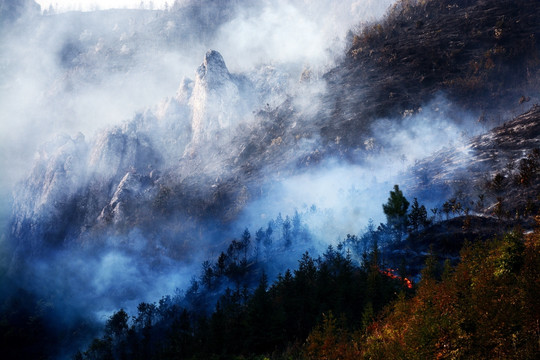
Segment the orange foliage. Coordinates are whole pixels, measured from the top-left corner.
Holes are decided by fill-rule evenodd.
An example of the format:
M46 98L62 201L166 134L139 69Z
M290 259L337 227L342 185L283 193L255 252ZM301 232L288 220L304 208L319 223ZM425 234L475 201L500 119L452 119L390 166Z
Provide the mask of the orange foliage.
M427 277L420 282L416 296L406 300L404 293L388 308L380 318L372 323L362 332L353 333L339 326L333 316L325 317L324 323L313 331L304 346L306 359L453 359L461 358L490 359L533 359L539 352L540 320L540 229L526 236L513 232L500 239L466 246L462 251L462 261L440 281ZM392 269L379 271L390 278L400 279Z
M540 310L538 295L540 291L540 232L536 231L524 241L523 234L511 233L502 239L467 247L462 253L463 259L451 275L439 282L433 279L426 279L421 282L416 296L410 300L399 299L389 311L383 322L369 329L363 344L363 355L367 358L400 358L417 359L434 358L438 359L461 358L533 358L540 350L538 346Z
M359 358L360 352L357 342L343 328L342 321L338 322L330 312L328 315L324 315L323 323L315 328L309 336L304 347L304 358L311 360L328 360L332 359L349 360L354 360Z

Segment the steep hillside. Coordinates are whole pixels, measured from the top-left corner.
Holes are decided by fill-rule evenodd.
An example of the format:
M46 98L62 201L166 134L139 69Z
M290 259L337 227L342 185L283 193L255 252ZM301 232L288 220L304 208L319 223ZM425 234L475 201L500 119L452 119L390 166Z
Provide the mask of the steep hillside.
M341 148L360 147L374 119L382 117L398 117L405 111L415 111L441 91L455 103L478 114L484 113L482 120L498 119L509 111L522 109L521 104L534 98L539 85L540 63L540 3L533 0L485 0L479 1L461 0L401 1L391 8L384 21L364 26L351 40L352 44L342 65L331 71L325 76L332 91L328 103L329 112L321 123L323 135L330 141L341 135Z
M423 306L414 311L414 302L425 301L431 314L457 302L461 307L451 319L460 348L481 354L495 337L507 354L537 354L538 322L529 303L528 282L538 282L538 232L531 233L540 208L540 4L537 0L398 0L381 21L365 25L349 36L348 50L336 58L328 35L306 36L325 26L336 27L344 8L348 17L359 4L387 4L381 0L341 2L328 1L208 0L178 1L168 10L118 10L43 15L9 23L0 41L0 103L3 117L0 147L2 169L15 179L23 151L34 155L14 189L9 222L9 228L0 239L0 319L0 344L8 358L71 358L80 347L76 359L226 358L347 358L324 353L334 345L353 359L359 358L361 342L374 347L366 358L393 358L375 355L380 342L364 338L378 333L377 319L392 311L390 303L412 307L415 318L427 319ZM414 349L402 348L409 357L432 358L439 346L442 356L455 356L437 317L413 332ZM0 15L16 18L23 7L0 0ZM445 283L457 290L441 298L441 309L430 309L439 294ZM489 313L471 303L498 302ZM67 131L38 146L37 142L59 129ZM25 135L16 147L5 146L9 138ZM464 264L453 277L452 268L463 255ZM209 41L224 51L207 50ZM397 348L408 339L397 337ZM485 295L491 286L497 296ZM488 267L479 267L489 255ZM317 66L307 65L312 55Z
M491 239L495 235L501 236L517 227L531 232L535 225L535 217L540 209L540 106L534 105L525 113L482 135L474 137L462 146L446 148L416 163L402 178L402 184L411 197L417 197L427 204L431 224L421 231L411 232L405 242L392 244L386 249L387 257L392 264L397 267L402 256L406 254L411 271L419 273L425 263L425 254L432 251L442 259L450 259L456 261L465 242Z
M279 72L256 72L245 75L230 73L220 53L209 50L196 72L194 80L184 79L176 95L119 126L102 131L95 138L87 139L81 134L76 137L60 136L41 147L31 173L15 192L12 226L12 238L21 252L41 253L44 246L62 247L86 243L96 247L110 235L125 235L135 228L140 228L151 241L147 254L161 252L162 247L169 249L169 255L177 258L189 255L189 248L199 246L197 237L209 228L227 226L275 175L294 172L297 164L311 151L312 145L297 134L307 131L295 123L301 121L290 102L285 100L277 110L260 110L260 104L267 104L277 98L287 98L280 95L285 85L279 81ZM184 238L183 245L175 245L177 235ZM163 222L164 226L155 229L156 221Z
M271 65L242 75L230 73L220 53L210 50L192 80L183 79L177 94L120 126L107 129L93 139L62 137L43 147L31 174L18 190L15 200L12 234L13 241L24 249L39 252L41 243L57 246L87 243L98 244L111 235L126 235L135 227L142 230L153 245L146 252L159 254L169 247L174 257L184 257L208 228L226 229L250 203L264 196L271 196L274 183L288 176L312 169L337 154L362 164L368 154L366 140L377 120L386 116L399 120L401 111L415 112L441 90L453 103L450 109L465 108L489 118L492 112L525 109L538 85L537 39L540 10L537 2L489 1L473 2L423 1L419 2L400 2L390 10L384 21L367 27L355 37L343 63L324 76L326 91L307 95L322 84L305 73L291 93L289 79ZM535 162L534 144L537 140L534 125L537 112L534 107L529 114L483 138L470 145L471 151L452 149L415 167L411 188L422 198L435 204L450 200L460 204L462 210L500 216L530 215L536 185L527 178L521 186L519 200L508 206L500 199L503 186L512 197L516 191L510 185L527 165L526 155ZM84 51L69 62L76 72L86 69ZM491 180L511 160L515 163L509 173L499 176L493 186L479 183ZM515 148L499 147L497 140L487 141L491 135L495 139L511 137ZM165 224L155 231L156 219ZM174 240L178 235L184 239L181 246ZM468 186L460 178L475 179ZM464 165L460 157L465 155L470 164ZM519 126L524 120L534 127ZM474 80L471 88L464 80ZM466 121L458 117L449 121ZM503 154L495 161L496 152Z
M437 199L445 198L452 201L455 208L449 211L456 214L455 207L459 202L459 213L475 213L507 219L529 219L538 212L537 204L540 191L540 106L534 105L530 110L483 135L472 138L466 146L459 148L445 149L417 163L410 172L414 175L407 181L410 185L412 192L428 194Z

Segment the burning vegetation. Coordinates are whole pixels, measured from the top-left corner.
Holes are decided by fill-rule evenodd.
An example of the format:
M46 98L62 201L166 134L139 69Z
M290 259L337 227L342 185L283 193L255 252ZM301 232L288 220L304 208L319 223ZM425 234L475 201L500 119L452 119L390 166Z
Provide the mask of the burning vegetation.
M350 36L350 47L341 64L323 76L329 91L315 98L322 103L314 121L309 112L296 110L292 96L279 106L254 112L261 129L217 150L232 152L214 165L201 152L179 162L211 167L219 175L204 177L190 171L179 184L177 168L163 173L152 168L161 161L135 129L129 135L111 132L111 154L117 156L122 143L130 142L148 176L118 170L119 184L95 182L97 199L106 207L74 197L73 201L50 204L69 230L21 221L22 237L38 229L48 236L27 238L41 241L54 240L60 250L70 234L83 235L84 247L92 240L86 217L76 213L81 209L99 210L99 231L114 223L117 227L102 242L116 242L118 253L105 253L104 274L87 277L108 282L101 290L121 293L140 305L110 312L102 325L77 314L61 325L56 317L68 311L62 306L73 300L54 287L48 298L38 296L1 277L6 301L0 302L0 347L5 358L50 358L60 349L73 349L70 339L78 339L76 359L458 359L535 359L540 351L540 216L540 106L534 105L527 112L481 136L474 137L464 148L444 149L413 166L401 183L390 190L387 203L375 202L385 221L377 225L371 220L363 233L331 239L326 228L314 235L321 227L335 228L339 215L319 212L315 206L270 220L266 213L247 209L250 202L287 201L277 184L284 177L318 167L328 173L325 161L337 154L336 161L360 166L362 156L382 149L370 132L375 121L388 117L398 122L421 111L421 106L443 91L457 107L481 113L479 121L487 127L506 109L524 112L540 86L540 2L524 0L401 0L392 7L382 22L366 25ZM155 302L140 298L149 283L117 287L126 271L136 282L142 273L177 271L177 259L194 262L193 248L207 246L204 259L187 285ZM244 210L267 224L257 229L245 229L236 240L227 236ZM82 252L82 258L58 260L63 277L65 264L80 267L95 259ZM349 208L355 226L367 216L352 204ZM209 52L204 63L222 63L221 55ZM70 155L65 163L59 161L62 176L72 170ZM142 253L155 255L146 267L136 257ZM236 81L242 77L233 76L222 66L218 74ZM234 169L229 178L220 178L221 167ZM213 142L222 129L216 129L203 140ZM309 218L318 216L317 230L310 229ZM88 292L81 296L87 303L95 298ZM153 234L147 243L138 231ZM386 158L395 166L400 154ZM77 254L68 248L57 257ZM105 189L113 194L111 201L104 195ZM77 285L71 277L66 288ZM214 230L212 220L222 221ZM82 199L90 190L82 187ZM127 256L131 243L135 250Z
M468 358L510 358L533 359L539 351L538 345L540 304L537 295L540 291L540 217L537 217L537 229L527 235L517 230L490 240L466 243L460 253L461 260L453 266L449 259L441 263L432 251L427 257L416 285L405 275L406 261L399 271L384 265L385 251L378 244L383 237L393 235L383 228L369 230L360 238L350 235L334 249L331 245L323 255L315 258L305 252L294 271L288 270L270 283L264 269L264 263L257 260L260 253L255 242L251 244L249 230L244 231L241 240L232 242L227 252L220 255L215 262L205 262L199 277L195 278L186 292L164 297L157 303L140 303L137 314L131 317L122 309L107 320L103 336L94 340L86 351L77 354L79 359L124 358L214 358L279 359L291 357L297 359L379 359L394 358L415 359L459 357ZM362 238L370 243L370 250L359 253ZM401 203L394 191L388 200Z
M404 284L408 289L412 289L413 285L411 281L406 277L402 277L396 274L399 270L388 268L384 270L382 269L378 270L384 275L392 279L398 280L404 283Z

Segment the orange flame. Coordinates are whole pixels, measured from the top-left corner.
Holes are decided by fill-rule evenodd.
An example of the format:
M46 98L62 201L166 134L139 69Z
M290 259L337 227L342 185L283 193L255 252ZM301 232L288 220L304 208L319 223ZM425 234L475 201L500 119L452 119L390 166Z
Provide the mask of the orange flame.
M379 269L379 272L386 276L390 278L395 279L402 281L407 288L412 289L413 286L411 280L410 281L407 277L403 278L400 276L395 274L396 270L389 268L385 269L387 270L383 270Z

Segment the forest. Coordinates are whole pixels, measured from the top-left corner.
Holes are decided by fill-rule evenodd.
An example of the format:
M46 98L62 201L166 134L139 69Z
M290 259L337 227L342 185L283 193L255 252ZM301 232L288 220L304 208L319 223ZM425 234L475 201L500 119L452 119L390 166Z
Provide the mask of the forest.
M293 0L177 1L163 9L119 9L57 13L54 7L42 12L35 1L0 0L0 154L0 204L0 358L5 359L190 359L283 360L296 359L537 359L540 352L540 51L540 2L536 0Z
M88 348L75 354L76 359L419 359L450 359L463 358L486 359L534 359L539 352L540 276L540 217L536 216L536 229L526 234L519 228L484 241L465 241L457 262L430 251L419 274L414 274L405 257L398 268L389 268L390 254L385 254L380 242L407 243L401 238L431 225L425 207L415 200L409 212L409 202L396 184L383 208L388 220L376 229L371 225L361 237L350 235L335 247L329 246L321 256L313 257L306 251L299 260L297 266L269 281L260 255L277 224L272 220L266 230L259 229L253 243L249 230L245 230L240 240L233 240L214 262L204 262L198 277L193 278L189 288L172 296L165 296L157 303L140 303L134 315L120 309L107 319L102 336L94 339ZM281 225L282 252L299 240L300 221L297 217L293 228L288 218Z

